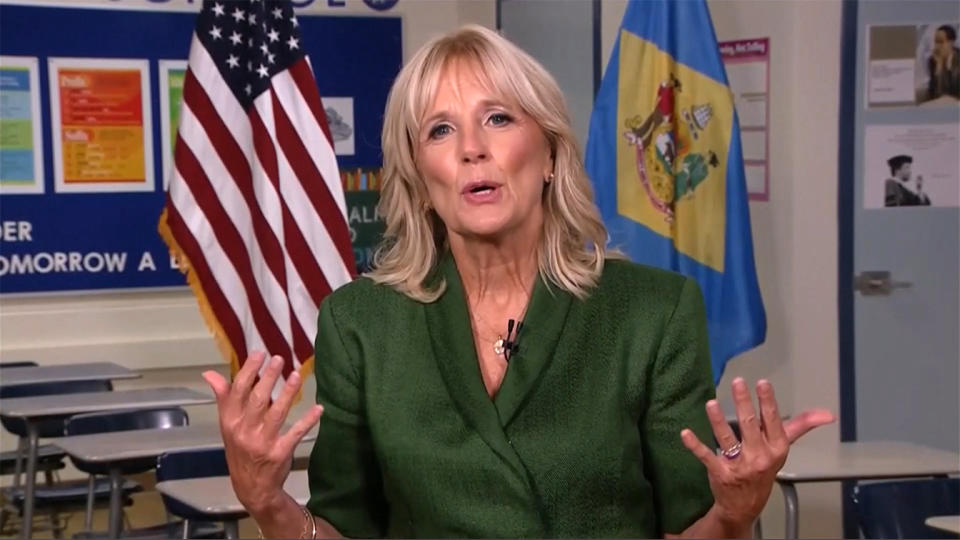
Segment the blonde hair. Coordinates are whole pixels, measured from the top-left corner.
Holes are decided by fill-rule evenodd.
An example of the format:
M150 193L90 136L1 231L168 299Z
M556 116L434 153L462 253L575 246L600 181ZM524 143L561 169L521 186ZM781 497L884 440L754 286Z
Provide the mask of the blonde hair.
M367 276L421 302L433 302L444 292L446 284L440 281L432 291L426 282L447 243L445 226L435 212L429 208L429 197L416 165L416 143L425 111L432 104L443 69L453 61L466 61L477 68L491 89L516 102L542 129L549 144L554 162L553 180L544 190L544 227L538 254L540 277L579 298L585 298L589 289L596 284L603 269L607 233L593 200L593 194L572 129L566 104L558 85L549 73L529 55L493 31L477 25L467 25L451 33L434 39L421 48L399 74L388 97L382 136L384 172L379 211L385 220L385 233L374 257L374 268Z

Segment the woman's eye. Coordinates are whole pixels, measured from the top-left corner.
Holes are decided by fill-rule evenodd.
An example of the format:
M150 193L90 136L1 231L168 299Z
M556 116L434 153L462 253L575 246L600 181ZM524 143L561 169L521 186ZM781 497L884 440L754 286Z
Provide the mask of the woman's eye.
M497 126L504 125L511 122L512 118L508 115L504 113L495 113L490 116L488 120L491 124Z
M428 134L428 138L433 139L444 136L450 132L450 127L445 124L441 124L434 127L430 130Z

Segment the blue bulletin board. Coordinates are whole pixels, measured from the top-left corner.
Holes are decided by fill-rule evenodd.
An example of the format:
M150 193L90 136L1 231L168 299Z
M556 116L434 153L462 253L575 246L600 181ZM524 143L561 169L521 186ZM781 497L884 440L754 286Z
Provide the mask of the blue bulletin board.
M3 191L0 195L0 293L17 293L185 286L185 277L171 266L168 251L156 230L164 199L160 95L168 89L161 88L160 61L186 60L197 14L179 12L0 5L0 56L35 59L38 85L30 91L39 92L40 146L33 150L42 154L43 185L41 193ZM149 108L154 190L138 192L58 192L55 187L51 105L48 58L133 59L149 64ZM321 96L353 98L353 154L337 156L341 171L376 170L381 166L380 132L387 93L402 63L401 18L393 17L308 16L298 13L304 47L310 56ZM348 208L368 229L372 208ZM377 202L374 192L358 197L346 197L368 206ZM24 78L6 77L22 89ZM148 253L155 269L144 263L144 253ZM0 98L16 104L9 91ZM366 257L358 252L361 263Z

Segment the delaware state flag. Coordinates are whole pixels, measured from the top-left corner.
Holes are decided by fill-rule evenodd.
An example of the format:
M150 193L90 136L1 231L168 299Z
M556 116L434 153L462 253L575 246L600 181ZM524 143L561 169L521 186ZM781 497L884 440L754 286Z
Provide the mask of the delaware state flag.
M765 341L766 317L756 277L738 122L706 2L702 0L630 0L591 117L585 164L594 185L598 204L610 235L610 246L620 248L636 262L673 270L694 278L699 284L705 297L714 379L719 382L728 359Z

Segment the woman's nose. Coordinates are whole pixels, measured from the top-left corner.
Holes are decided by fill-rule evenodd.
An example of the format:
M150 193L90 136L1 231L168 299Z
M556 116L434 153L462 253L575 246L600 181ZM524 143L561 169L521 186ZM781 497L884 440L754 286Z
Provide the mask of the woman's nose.
M468 128L461 130L460 151L462 163L473 163L485 160L489 157L489 152L486 139L480 128Z

